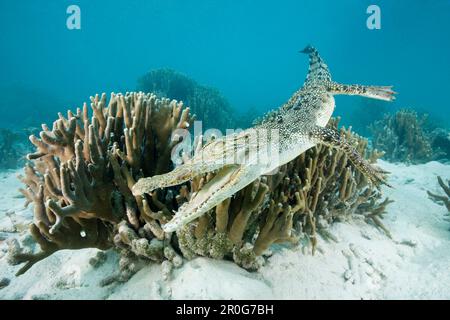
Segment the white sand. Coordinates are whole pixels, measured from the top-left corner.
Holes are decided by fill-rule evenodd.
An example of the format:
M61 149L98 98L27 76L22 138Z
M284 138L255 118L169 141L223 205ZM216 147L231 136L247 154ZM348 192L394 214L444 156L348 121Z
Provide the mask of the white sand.
M306 248L290 248L279 246L273 249L273 255L259 272L250 273L229 262L200 258L185 262L182 268L174 270L170 280L162 280L160 265L150 265L139 271L125 284L100 287L99 282L117 269L117 255L109 251L107 262L95 269L89 263L89 259L95 256L97 250L62 251L37 264L22 276L15 278L13 274L19 268L7 265L5 254L6 244L1 238L13 229L11 219L17 222L31 217L31 211L21 209L23 199L16 198L19 185L14 172L0 174L0 279L7 276L11 281L8 286L0 290L0 298L5 299L212 299L430 299L450 299L450 222L445 208L428 199L426 190L440 192L435 175L450 178L450 166L435 162L414 166L396 165L381 161L381 166L391 172L390 182L395 189L384 188L384 194L396 202L389 205L384 223L393 235L392 241L375 227L357 219L347 223L333 224L331 231L339 239L339 243L329 243L319 238L319 251L312 257ZM5 214L13 210L17 215Z

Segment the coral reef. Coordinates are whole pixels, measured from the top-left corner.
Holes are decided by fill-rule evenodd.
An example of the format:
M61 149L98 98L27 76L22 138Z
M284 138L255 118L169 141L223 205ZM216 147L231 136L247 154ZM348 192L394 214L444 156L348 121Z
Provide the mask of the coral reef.
M193 114L195 114L202 120L204 129L212 128L221 130L224 134L226 129L235 128L236 120L234 116L234 111L225 97L221 95L217 89L200 85L197 82L182 74L170 69L157 69L149 72L139 79L138 89L147 92L153 92L159 96L182 101L189 105Z
M369 127L372 133L374 147L385 152L385 158L391 161L399 162L420 163L432 160L434 156L429 137L425 131L424 126L427 120L427 116L423 116L419 117L417 113L412 110L404 109L392 114L386 114L383 119L375 122Z
M447 209L450 214L450 180L447 180L447 183L444 182L442 178L439 176L437 177L438 183L444 192L446 194L442 195L436 194L429 191L427 191L428 194L431 199L439 204L444 205Z
M98 251L96 255L89 260L89 263L92 267L97 268L105 263L107 259L107 256L105 252L103 251Z
M154 94L129 93L112 95L108 102L105 95L91 97L91 118L86 103L74 113L69 111L66 118L61 113L51 129L45 125L39 135L29 137L37 151L28 155L29 162L25 167L25 174L19 177L27 187L21 190L28 204L34 205L34 219L29 232L41 250L24 250L18 241L11 241L8 257L11 264L25 263L16 274L22 274L37 262L62 249L98 248L102 250L113 248L120 251L119 270L115 276L102 280L102 285L125 281L149 261L161 263L165 279L169 279L171 270L182 265L182 257L206 256L218 259L229 259L249 270L257 270L263 261L263 256L273 243L297 243L301 239L308 239L313 253L316 248L318 234L327 240L336 240L327 228L333 222L357 215L371 222L389 234L381 221L388 199L380 201L381 194L369 184L363 175L352 167L344 152L322 145L316 146L281 168L274 175L264 176L222 203L206 215L189 224L175 234L164 232L161 226L171 219L176 210L213 178L215 173L204 175L177 187L156 190L149 195L132 195L131 188L140 177L158 175L172 170L171 152L182 139L177 133L177 129L187 129L193 121L189 108L184 108L183 103L167 99L158 99ZM381 153L367 150L367 140L341 127L340 134L371 162L375 162ZM93 266L100 264L106 257L102 255L90 261ZM328 126L337 128L339 120L332 120Z

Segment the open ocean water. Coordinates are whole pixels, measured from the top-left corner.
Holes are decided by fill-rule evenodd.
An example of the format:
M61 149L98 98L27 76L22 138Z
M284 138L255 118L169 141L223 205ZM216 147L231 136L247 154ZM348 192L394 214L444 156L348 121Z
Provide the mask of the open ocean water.
M0 71L1 113L0 124L4 126L20 126L29 111L52 120L56 112L79 106L95 93L132 91L136 89L137 79L150 70L164 67L168 67L187 75L201 84L216 87L239 113L253 107L261 113L281 105L303 83L308 66L307 58L297 52L309 44L314 45L329 66L334 80L339 82L390 85L399 93L395 104L389 105L389 109L406 107L428 113L445 125L450 124L450 115L447 94L450 88L450 45L449 36L450 0L353 1L296 0L290 1L209 1L205 0L181 1L132 0L128 1L65 1L21 0L0 2ZM351 97L337 97L336 113L350 120L352 113L358 106L358 101ZM71 5L77 5L80 10L80 29L68 29L67 22L71 14L65 12ZM373 4L377 5L380 12L379 29L369 29L367 24L371 14L366 11ZM40 125L40 119L32 118L29 122Z

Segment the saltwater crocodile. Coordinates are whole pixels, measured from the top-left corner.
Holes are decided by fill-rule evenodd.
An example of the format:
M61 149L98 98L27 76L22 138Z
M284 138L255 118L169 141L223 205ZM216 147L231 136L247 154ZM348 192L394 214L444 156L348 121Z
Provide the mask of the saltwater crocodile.
M138 195L151 192L156 189L180 184L205 173L217 171L216 175L196 194L176 212L172 220L162 226L165 232L172 232L200 216L248 185L260 176L268 173L290 161L318 143L322 143L344 151L355 167L365 175L368 181L376 186L386 184L385 177L386 172L370 164L336 131L326 127L335 107L334 94L357 95L388 101L395 99L391 86L344 85L332 81L329 69L315 48L308 46L300 52L309 54L309 69L306 80L301 88L279 109L269 114L255 127L217 139L207 144L189 160L168 173L140 179L133 187L133 194Z

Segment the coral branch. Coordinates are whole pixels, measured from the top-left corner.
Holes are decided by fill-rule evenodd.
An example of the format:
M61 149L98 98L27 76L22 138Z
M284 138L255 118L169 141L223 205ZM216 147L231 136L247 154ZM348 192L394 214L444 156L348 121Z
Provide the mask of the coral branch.
M427 191L427 193L432 200L440 204L444 204L447 209L450 213L450 180L447 181L447 185L440 176L437 177L438 183L443 190L445 194L446 195L440 195Z
M166 172L171 169L170 152L183 135L174 140L170 139L176 130L188 128L192 122L188 108L184 108L181 102L157 99L155 95L139 93L112 94L108 103L106 94L91 96L91 109L94 115L90 118L86 103L74 113L69 111L66 118L60 114L51 131L45 124L39 138L30 137L37 151L27 156L31 161L25 168L25 174L19 177L26 187L20 190L28 203L34 203L34 222L31 228L31 234L41 248L40 252L31 255L17 251L15 262L28 262L18 273L23 273L37 262L61 249L78 249L88 247L104 249L114 246L113 238L127 234L134 236L119 244L138 256L160 261L163 257L163 249L168 246L161 224L169 221L176 206L169 196L170 192L165 192L161 199L156 191L149 200L144 196L132 196L131 189L138 178L158 172Z

